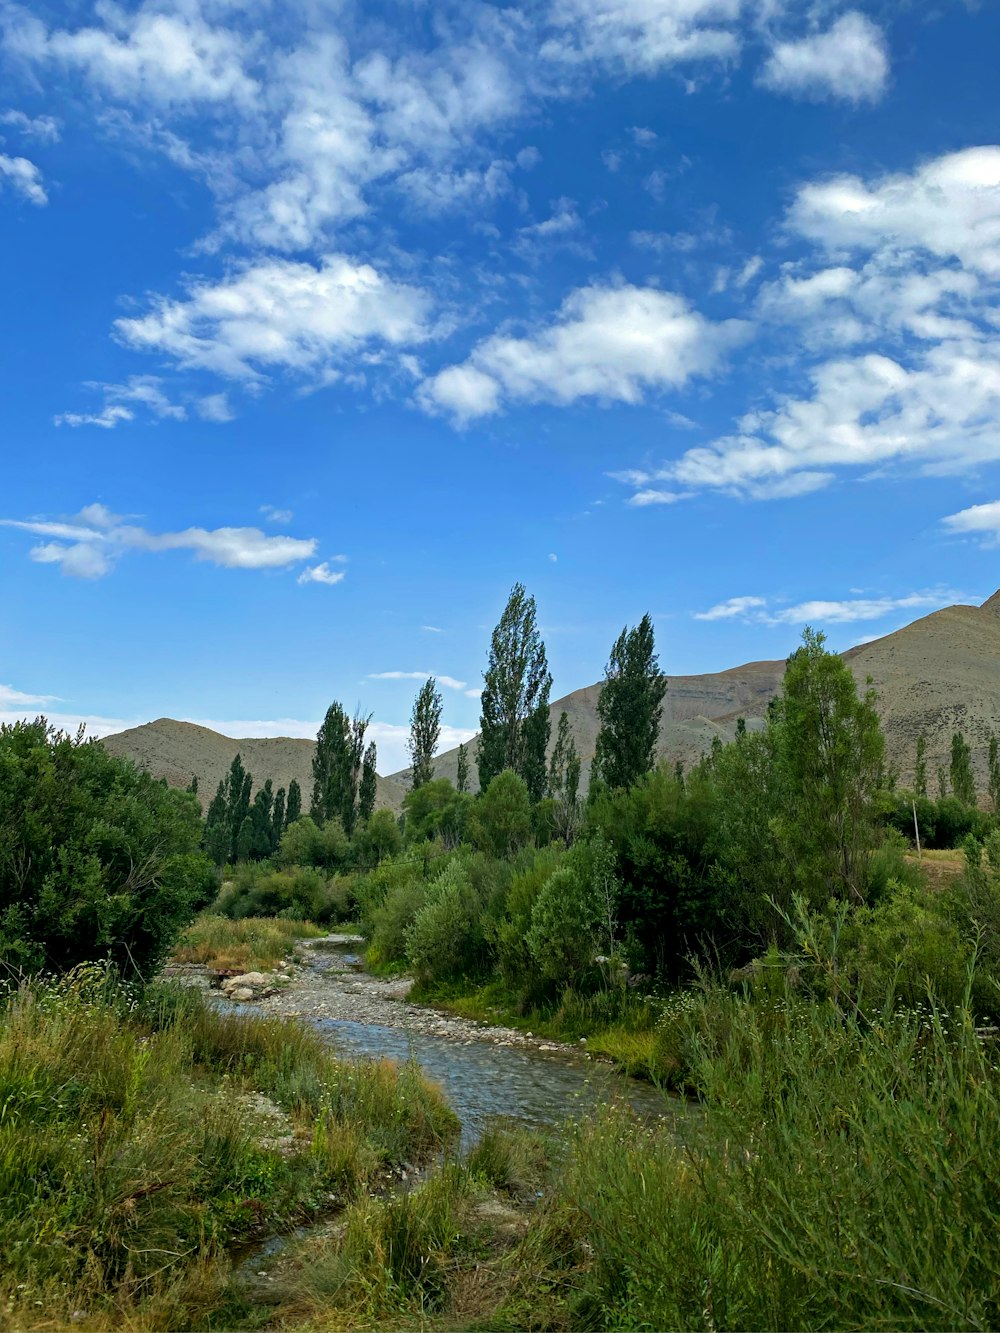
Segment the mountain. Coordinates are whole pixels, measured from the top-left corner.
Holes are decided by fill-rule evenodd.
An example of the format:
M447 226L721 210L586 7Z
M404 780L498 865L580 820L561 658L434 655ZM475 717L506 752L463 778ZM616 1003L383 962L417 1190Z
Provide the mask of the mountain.
M932 789L937 766L948 768L952 733L961 729L972 748L978 787L984 792L989 734L1000 731L1000 590L981 606L955 605L930 614L893 633L843 653L862 690L870 677L876 691L890 759L905 783L912 778L916 740L922 732L927 739L927 763ZM173 785L187 786L196 774L203 805L207 805L237 752L259 786L269 776L276 789L297 778L307 807L311 793L313 741L289 738L233 739L196 725L164 718L108 737L102 742L110 752L130 759ZM689 767L708 750L715 735L726 742L734 737L737 719L743 717L752 730L762 725L768 702L779 692L785 668L784 660L753 662L717 673L669 677L658 750L660 757ZM573 692L551 704L553 740L560 711L567 712L583 762L583 783L586 787L598 731L597 705L600 683ZM398 811L408 786L409 769L378 780L377 807ZM456 779L458 750L452 749L435 758L435 775ZM471 786L476 789L476 739L469 744Z
M878 697L878 708L886 735L888 756L904 783L912 778L917 736L924 733L927 743L927 763L932 789L937 766L949 767L952 733L961 729L972 748L978 787L985 791L987 747L991 731L1000 732L1000 590L981 606L955 605L930 614L893 633L846 651L843 655L863 691L870 677ZM785 668L784 660L753 662L718 673L669 677L658 749L659 757L690 767L708 750L715 735L726 741L733 737L739 716L753 729L762 725L768 702L779 692ZM566 710L582 758L585 787L598 733L597 701L601 687L598 682L555 701L550 708L553 741L560 711ZM457 749L440 754L435 761L435 775L456 779ZM476 790L476 739L469 743L470 785ZM406 787L410 770L401 770L391 780Z
M238 752L246 769L253 775L255 792L269 776L275 789L288 786L296 778L302 791L304 808L308 809L312 788L312 760L314 744L311 740L284 737L234 739L197 725L165 718L106 737L101 743L112 753L128 759L174 786L187 786L196 774L202 804L205 809ZM390 779L378 777L376 808L388 808L398 812L406 790Z

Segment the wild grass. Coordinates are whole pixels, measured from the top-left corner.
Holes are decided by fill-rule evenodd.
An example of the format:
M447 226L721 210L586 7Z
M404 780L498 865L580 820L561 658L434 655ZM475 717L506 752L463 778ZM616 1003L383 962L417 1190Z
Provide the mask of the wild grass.
M319 937L325 932L309 921L273 917L247 918L233 920L221 915L202 914L188 927L174 948L171 962L204 964L223 970L237 969L245 971L270 969L288 955L297 939Z
M58 983L33 985L8 998L0 1022L0 1327L161 1328L202 1326L222 1290L228 1244L353 1198L391 1166L425 1157L448 1141L456 1123L440 1094L414 1070L340 1062L296 1024L214 1013L196 993L162 984L139 996L117 986L98 969L85 969ZM262 1116L261 1097L281 1108Z
M426 1182L384 1198L358 1198L334 1233L303 1243L271 1290L267 1326L286 1329L573 1330L606 1329L992 1329L1000 1325L1000 1248L996 1240L996 1180L1000 1178L1000 1079L996 1049L978 1038L967 1012L893 1009L872 1018L789 990L747 996L708 984L674 1003L667 1019L704 1107L704 1117L682 1143L664 1125L642 1122L624 1107L611 1107L579 1126L557 1147L525 1132L497 1125L460 1162L450 1161Z

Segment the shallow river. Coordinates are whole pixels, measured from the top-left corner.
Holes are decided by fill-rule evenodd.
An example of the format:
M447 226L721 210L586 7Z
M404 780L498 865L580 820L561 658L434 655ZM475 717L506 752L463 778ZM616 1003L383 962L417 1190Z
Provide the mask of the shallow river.
M431 1079L439 1084L462 1122L463 1147L477 1140L488 1120L501 1115L536 1126L550 1126L580 1115L613 1099L625 1100L643 1116L681 1122L690 1118L693 1108L645 1083L618 1073L610 1065L569 1049L542 1051L533 1046L508 1046L477 1037L460 1038L429 1033L406 1023L402 1011L398 1025L301 1015L331 1039L331 1043L344 1054L381 1057L402 1061L413 1058ZM348 971L357 976L361 963L350 945L330 951L310 951L309 967L333 984Z

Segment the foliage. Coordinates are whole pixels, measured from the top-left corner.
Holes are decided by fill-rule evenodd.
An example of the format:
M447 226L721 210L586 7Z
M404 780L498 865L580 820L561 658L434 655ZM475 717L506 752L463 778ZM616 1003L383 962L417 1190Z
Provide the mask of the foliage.
M447 778L431 779L412 789L403 799L403 809L406 839L410 843L439 838L450 848L456 847L462 840L471 799L468 795L457 791Z
M213 910L234 920L252 917L284 916L293 919L307 919L325 925L349 918L355 905L346 879L328 876L322 869L306 865L293 866L286 869L274 869L269 864L240 866L233 880L226 885L216 901Z
M242 971L269 970L287 956L296 939L319 936L323 932L310 921L281 917L256 917L234 920L221 915L206 913L196 918L180 937L171 954L172 960L178 963L206 964L222 970L238 969Z
M481 718L478 760L480 791L485 792L495 777L509 769L523 778L532 801L543 797L546 777L545 758L549 735L548 701L551 683L544 646L537 628L535 603L519 582L512 590L499 624L493 632L481 703Z
M611 788L631 786L653 767L666 681L659 669L654 643L652 621L647 613L635 628L624 628L612 647L597 707L600 724L593 769L601 781Z
M452 861L428 888L424 903L416 913L406 933L406 956L421 981L444 980L476 969L482 950L482 937L479 929L480 907L464 867L459 861Z
M951 746L950 775L951 788L956 799L965 806L975 806L976 802L975 781L972 766L971 749L962 732L959 731L953 734Z
M351 720L341 705L335 701L329 707L318 732L313 760L313 790L310 814L318 826L336 817L349 837L353 831L359 805L359 788L362 778L365 758L364 739L369 719L357 715Z
M416 790L433 778L434 768L433 762L440 738L443 702L433 675L422 686L415 699L410 722L410 734L407 746L411 764L411 790Z
M581 814L579 796L579 786L581 774L581 762L570 725L568 715L565 710L560 713L556 741L550 758L548 782L548 793L553 802L552 817L553 832L567 844L571 843L579 825Z
M467 748L463 741L458 747L456 781L456 788L461 793L468 792L469 772L469 764Z
M138 994L122 987L104 969L81 969L59 983L25 988L8 1002L0 1018L0 1235L5 1264L0 1283L6 1321L17 1328L107 1328L206 1327L208 1311L221 1298L229 1243L285 1228L334 1200L347 1201L385 1169L427 1157L448 1141L457 1123L438 1095L414 1070L336 1061L318 1037L295 1023L215 1013L191 989L160 984ZM255 1107L262 1096L274 1107L266 1116Z
M384 809L374 813L356 833L352 845L353 860L360 869L371 869L385 859L399 854L403 844L403 837L396 818L390 810Z
M868 865L875 842L874 801L884 778L884 742L871 689L859 700L854 679L842 657L824 650L824 636L806 629L801 646L789 660L780 697L776 706L779 763L786 786L787 807L780 815L780 833L796 883L816 903L835 895L860 902L865 900Z
M471 842L478 849L500 858L512 856L529 842L532 833L531 800L527 784L523 777L508 768L493 778L469 811L467 825Z
M86 960L108 959L128 975L148 976L157 967L182 929L215 892L215 876L209 861L199 853L202 827L196 796L162 785L96 744L58 732L41 720L0 727L0 959L11 972L64 971Z
M350 855L350 843L338 819L332 819L319 827L310 816L303 816L287 826L283 834L277 858L283 866L300 865L334 870L347 865Z
M362 772L358 790L358 804L357 815L362 822L366 822L372 817L377 796L377 750L374 740L365 748L362 766Z

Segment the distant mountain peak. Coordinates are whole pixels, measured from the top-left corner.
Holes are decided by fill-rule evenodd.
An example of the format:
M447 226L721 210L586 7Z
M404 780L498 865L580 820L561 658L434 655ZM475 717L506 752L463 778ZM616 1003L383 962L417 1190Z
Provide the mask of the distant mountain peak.
M989 610L1000 617L1000 588L994 594L983 603L981 609L985 610Z

